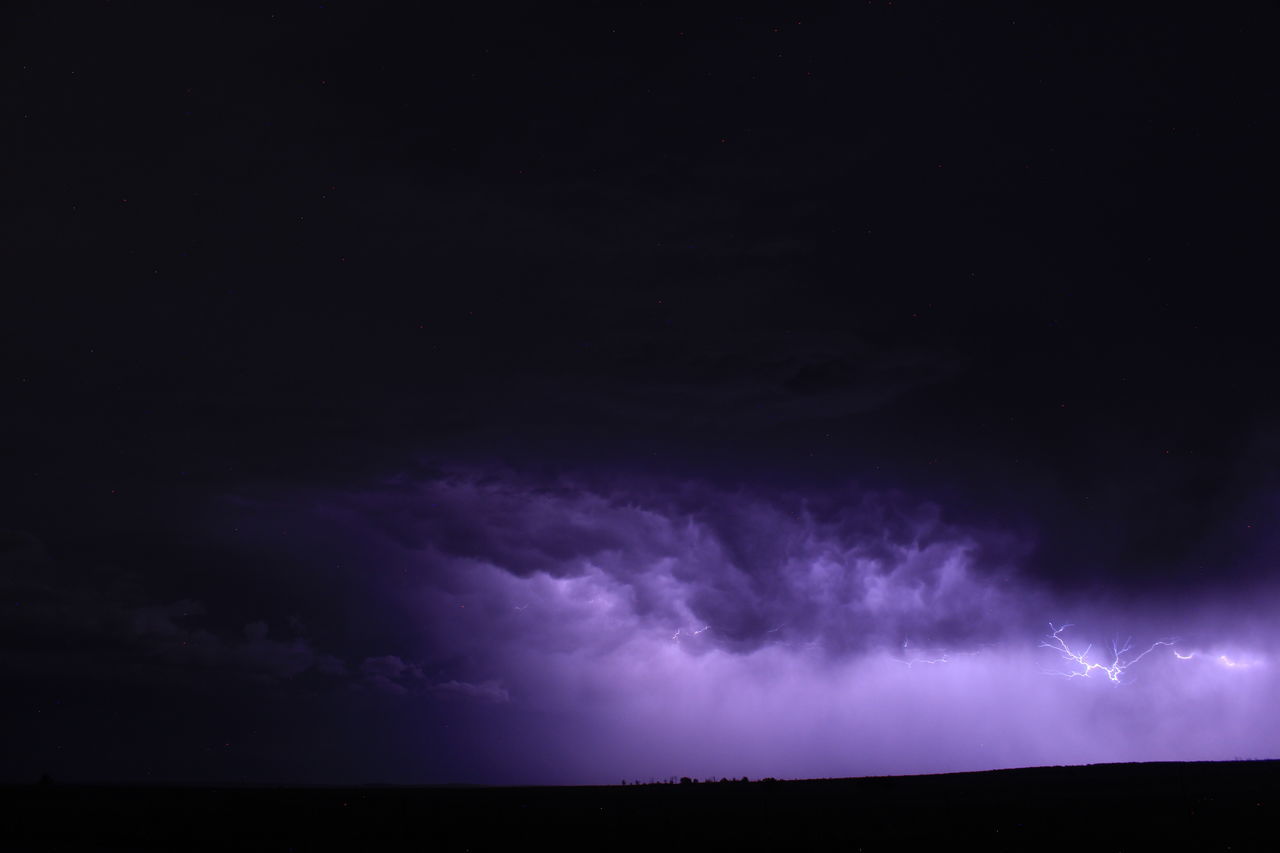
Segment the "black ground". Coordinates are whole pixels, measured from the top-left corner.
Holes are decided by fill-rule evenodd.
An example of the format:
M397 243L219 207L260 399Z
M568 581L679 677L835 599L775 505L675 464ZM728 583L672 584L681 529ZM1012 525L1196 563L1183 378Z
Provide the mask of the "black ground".
M9 814L0 846L10 850L359 850L402 849L447 850L514 849L536 846L562 849L898 849L936 843L976 843L979 849L1197 849L1273 849L1280 761L1162 763L1040 768L931 776L831 780L730 782L602 787L478 788L473 787L245 788L40 785L10 786L3 791Z

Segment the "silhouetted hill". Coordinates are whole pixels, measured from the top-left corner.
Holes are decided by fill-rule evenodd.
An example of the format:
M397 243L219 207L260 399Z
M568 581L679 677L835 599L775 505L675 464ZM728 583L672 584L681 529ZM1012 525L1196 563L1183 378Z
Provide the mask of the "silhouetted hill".
M44 784L1 788L6 816L0 847L9 850L350 850L357 849L482 850L549 843L556 849L877 849L972 840L985 849L1061 849L1087 843L1103 851L1155 846L1202 850L1273 846L1280 761L1240 762L1128 764L1038 768L929 776L792 781L717 782L596 787L426 787L296 788L91 786Z

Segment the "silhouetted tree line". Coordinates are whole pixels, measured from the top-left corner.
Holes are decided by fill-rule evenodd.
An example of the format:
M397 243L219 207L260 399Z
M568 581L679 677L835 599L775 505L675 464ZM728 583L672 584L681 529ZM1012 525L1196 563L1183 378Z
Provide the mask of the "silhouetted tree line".
M718 780L711 778L700 780L698 778L685 776L677 778L673 776L662 780L651 779L646 782L639 780L629 781L625 779L620 781L623 786L635 786L678 785L712 784L738 785L752 783L750 777L744 776L739 779L731 779L723 777ZM766 777L755 781L766 783L772 783L778 780L774 777Z

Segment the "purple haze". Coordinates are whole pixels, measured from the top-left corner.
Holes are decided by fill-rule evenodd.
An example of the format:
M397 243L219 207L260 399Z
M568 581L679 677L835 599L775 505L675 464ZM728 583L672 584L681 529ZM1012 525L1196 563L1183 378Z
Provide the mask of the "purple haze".
M725 489L691 481L541 480L508 472L469 470L308 499L307 523L359 544L365 583L387 590L384 603L396 644L351 665L365 687L393 696L441 696L541 722L542 740L490 753L486 781L603 783L677 775L815 777L934 772L1048 764L1273 757L1280 751L1272 714L1280 693L1269 658L1276 630L1262 619L1274 597L1269 589L1197 596L1194 604L1170 596L1123 600L1052 592L1021 573L1033 547L1023 534L949 524L945 508L902 495L846 490L807 494ZM285 504L261 498L237 500L240 509L268 519ZM1064 623L1068 653L1057 647L1052 632ZM483 742L486 722L469 736Z

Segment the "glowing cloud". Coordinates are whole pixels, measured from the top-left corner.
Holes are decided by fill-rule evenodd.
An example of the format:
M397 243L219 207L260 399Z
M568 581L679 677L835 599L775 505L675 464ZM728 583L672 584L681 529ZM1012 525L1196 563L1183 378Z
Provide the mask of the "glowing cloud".
M671 776L822 776L962 770L1022 765L1264 756L1280 752L1280 737L1269 718L1280 687L1261 671L1254 648L1274 634L1264 620L1251 635L1226 599L1182 609L1149 602L1140 607L1052 595L1017 570L1035 557L1029 542L1006 531L955 524L937 505L903 496L849 490L802 494L720 489L704 483L542 480L506 473L472 472L441 475L329 498L320 511L327 530L344 529L378 572L403 626L387 647L370 651L364 678L382 684L390 661L404 664L394 675L405 696L457 697L505 713L474 734L476 750L517 718L546 720L548 749L490 758L504 781L578 782ZM1072 612L1077 624L1130 626L1134 633L1159 636L1172 627L1185 639L1114 643L1105 655L1071 642L1068 624L1043 629L1045 615ZM1060 662L1050 679L1044 676L1049 652ZM1090 690L1089 681L1125 689Z

